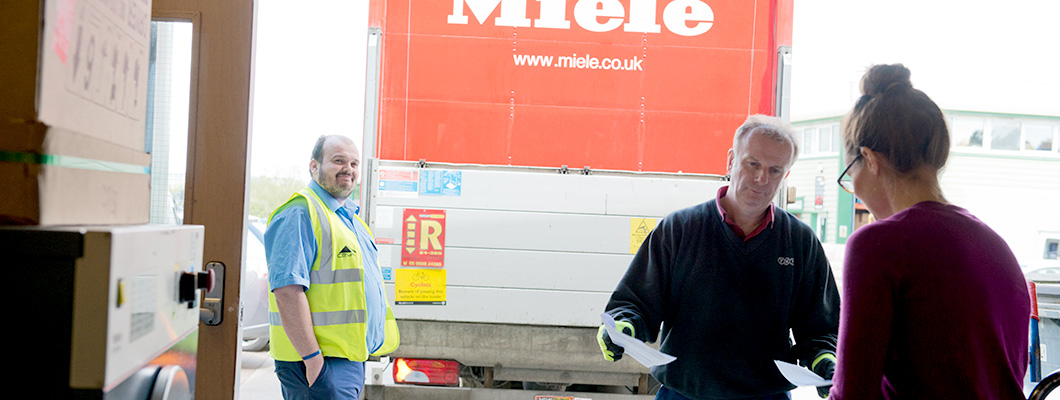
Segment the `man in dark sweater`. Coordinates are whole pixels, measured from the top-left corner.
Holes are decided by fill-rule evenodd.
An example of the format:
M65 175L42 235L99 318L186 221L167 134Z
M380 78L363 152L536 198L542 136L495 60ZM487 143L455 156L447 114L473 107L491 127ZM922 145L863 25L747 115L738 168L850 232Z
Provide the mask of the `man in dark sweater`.
M839 320L839 295L823 248L811 228L771 203L795 159L798 149L788 124L774 117L752 116L736 132L733 147L728 153L729 186L720 188L715 199L673 213L666 217L644 241L607 305L606 312L615 318L618 328L642 341L653 342L661 337L661 351L678 358L672 363L652 368L652 375L664 385L655 399L788 399L792 386L780 373L773 360L801 363L823 377L830 378L835 366L835 349ZM618 360L623 353L602 328L598 336L605 359ZM828 387L818 389L823 398Z

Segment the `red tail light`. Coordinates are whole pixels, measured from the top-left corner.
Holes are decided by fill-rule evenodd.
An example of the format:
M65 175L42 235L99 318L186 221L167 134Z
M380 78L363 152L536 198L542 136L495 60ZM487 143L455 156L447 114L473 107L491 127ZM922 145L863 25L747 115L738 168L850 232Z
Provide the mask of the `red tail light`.
M459 386L459 363L451 360L442 360L397 358L394 362L393 374L394 382L399 383L423 385L450 386Z

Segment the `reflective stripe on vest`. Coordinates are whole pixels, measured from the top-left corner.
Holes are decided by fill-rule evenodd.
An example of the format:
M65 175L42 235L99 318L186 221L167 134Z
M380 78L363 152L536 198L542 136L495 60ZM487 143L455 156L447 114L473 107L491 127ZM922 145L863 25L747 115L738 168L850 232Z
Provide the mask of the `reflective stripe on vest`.
M353 323L366 323L366 312L363 310L345 310L343 311L319 312L312 313L312 322L314 326L320 326L346 324ZM269 324L277 326L282 326L282 321L278 312L269 312Z
M311 284L329 284L338 283L357 282L361 281L361 275L360 270L348 270L328 271L310 271L310 280Z
M314 271L310 271L310 284L319 283L313 280L314 276L314 272L317 272L316 278L320 279L319 272L332 273L334 269L333 264L333 259L332 236L331 225L328 220L327 212L319 201L315 201L310 195L311 189L304 196L311 207L315 209L318 222L323 240L318 241L318 253L320 261L319 266L319 271ZM321 283L335 283L333 282L318 282Z

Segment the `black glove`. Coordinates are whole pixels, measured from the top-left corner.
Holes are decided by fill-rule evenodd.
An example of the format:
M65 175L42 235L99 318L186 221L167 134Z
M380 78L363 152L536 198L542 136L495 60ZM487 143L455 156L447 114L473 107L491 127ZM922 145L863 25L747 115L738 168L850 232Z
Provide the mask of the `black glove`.
M821 352L815 359L811 369L813 372L822 378L828 380L833 378L836 364L836 358L833 352ZM817 387L818 395L822 398L827 398L832 385Z
M597 338L604 358L609 361L619 361L624 353L624 349L620 346L612 342L612 341L604 326L602 324L599 328ZM634 329L632 323L625 321L615 321L616 329L621 332L634 337Z

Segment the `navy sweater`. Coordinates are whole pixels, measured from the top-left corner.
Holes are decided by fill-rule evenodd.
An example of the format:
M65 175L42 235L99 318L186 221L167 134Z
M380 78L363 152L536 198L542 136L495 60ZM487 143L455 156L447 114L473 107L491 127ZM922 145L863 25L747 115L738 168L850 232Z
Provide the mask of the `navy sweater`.
M661 350L676 357L676 362L652 368L652 374L665 386L693 399L736 399L757 398L790 390L794 387L782 377L772 360L801 361L807 366L822 351L834 352L839 320L839 295L827 260L820 243L810 228L790 214L777 209L773 225L744 243L727 225L717 210L716 199L672 213L662 221L643 243L605 309L617 320L628 320L634 325L637 339L654 343L661 336ZM795 347L790 341L789 328L796 341Z

